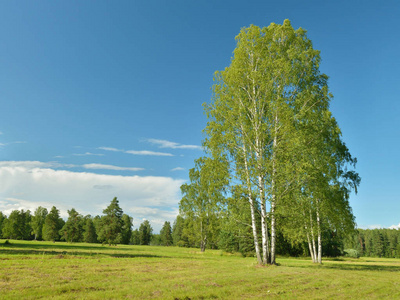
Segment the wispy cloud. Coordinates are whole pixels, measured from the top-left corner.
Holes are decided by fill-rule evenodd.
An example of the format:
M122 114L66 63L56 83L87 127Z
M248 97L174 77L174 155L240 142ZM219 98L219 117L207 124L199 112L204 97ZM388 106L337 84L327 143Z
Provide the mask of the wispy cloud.
M185 169L181 167L177 167L170 170L173 171L181 171L185 170Z
M202 150L202 147L197 145L189 145L181 144L174 142L172 142L167 140L153 139L147 139L146 141L152 144L156 145L160 148L180 149L191 149Z
M108 151L118 152L122 152L125 150L116 149L118 148L108 147L99 147L96 149Z
M141 171L145 168L133 167L123 167L111 165L102 164L94 163L80 165L70 164L65 164L57 162L51 162L29 161L0 161L0 167L17 168L23 168L29 170L40 168L42 169L47 168L53 169L66 168L82 168L92 170L105 170L128 171Z
M71 155L78 156L104 156L104 154L100 154L88 152L81 154L77 153L79 154L73 154Z
M136 155L151 156L174 156L173 154L169 153L162 152L158 152L146 150L130 150L124 151L126 150L119 149L112 147L99 147L96 149L105 150L103 151L122 152L128 154Z
M0 146L6 146L14 144L24 144L28 142L24 141L13 141L15 142L4 143L0 143Z
M379 224L371 224L373 225L368 225L368 229L378 229L383 228L383 226Z
M73 167L74 165L65 164L61 164L57 162L50 162L30 161L0 161L0 167L18 168L18 167L27 169L42 168L50 168L69 167Z
M153 156L174 156L174 155L170 153L158 152L143 150L139 151L133 150L129 150L124 152L130 154L134 155L138 155Z
M132 167L122 167L110 165L100 164L94 163L90 163L92 164L85 164L82 166L86 169L99 169L108 170L127 171L140 171L144 170L144 168Z

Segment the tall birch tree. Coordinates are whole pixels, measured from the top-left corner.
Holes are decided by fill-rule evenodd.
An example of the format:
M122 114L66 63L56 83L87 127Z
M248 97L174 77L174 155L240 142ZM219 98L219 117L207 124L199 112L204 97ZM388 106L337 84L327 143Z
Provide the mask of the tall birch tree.
M295 168L299 151L308 146L306 142L300 143L302 137L312 142L313 137L309 138L310 132L318 132L319 118L327 112L331 96L328 91L327 76L319 71L320 58L319 51L315 50L303 29L294 30L288 19L281 25L275 24L262 28L252 25L247 28L243 28L236 38L237 44L230 66L223 71L215 72L212 103L204 107L209 119L205 132L207 137L204 143L206 149L215 156L226 155L229 159L234 174L233 178L247 190L247 199L250 209L254 242L257 259L260 264L276 264L276 238L277 226L288 216L284 205L298 187L299 172ZM301 159L307 164L314 164L310 155ZM261 230L261 248L258 235ZM319 144L323 149L326 145ZM261 229L256 227L259 222ZM257 222L258 215L261 220Z

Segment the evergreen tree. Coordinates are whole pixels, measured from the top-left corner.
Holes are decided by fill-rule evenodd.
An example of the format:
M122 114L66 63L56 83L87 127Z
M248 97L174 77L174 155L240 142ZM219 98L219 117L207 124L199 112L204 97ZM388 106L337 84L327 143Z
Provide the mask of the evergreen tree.
M139 230L139 237L140 245L150 245L150 243L152 235L152 228L149 221L147 220L146 220L140 225Z
M59 240L60 239L60 235L59 233L60 229L64 226L64 221L61 217L60 219L59 210L54 206L53 206L48 214L47 214L43 228L43 239L47 241L52 241L54 242Z
M173 244L172 231L170 223L166 221L163 226L160 232L161 244L165 246L170 246Z
M133 218L127 215L128 214L123 214L122 219L122 236L121 243L124 244L129 244L132 236L132 234Z
M108 243L110 247L112 244L115 245L121 242L122 236L122 229L123 223L122 219L123 211L119 206L119 202L116 196L110 204L103 212L105 215L101 217L99 234L98 235L98 239L104 243Z
M178 246L178 244L182 237L182 233L184 224L184 220L182 216L178 215L177 216L173 224L172 232L173 244L173 245Z
M97 243L97 236L95 226L93 221L91 217L90 216L86 216L88 217L85 217L85 224L83 228L84 230L83 236L83 240L87 243Z
M83 237L83 224L82 222L83 218L73 207L72 209L67 211L69 215L68 219L60 231L60 234L61 238L70 243L82 241Z

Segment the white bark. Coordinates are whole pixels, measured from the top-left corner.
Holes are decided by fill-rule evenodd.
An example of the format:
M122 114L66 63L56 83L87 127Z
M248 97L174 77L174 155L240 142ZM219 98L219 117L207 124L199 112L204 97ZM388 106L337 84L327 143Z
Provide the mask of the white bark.
M322 262L322 247L321 232L320 223L319 206L319 200L317 200L317 208L316 212L317 216L317 221L318 245L318 263L321 264Z
M277 113L275 117L274 132L273 146L272 163L272 169L271 192L271 212L270 210L271 221L271 264L275 264L276 238L276 228L275 230L276 224L275 216L276 198L276 182L275 178L276 174L276 162L277 140L277 134L278 128L277 130L278 122L278 115Z
M250 206L251 212L252 227L254 243L257 260L258 264L261 266L262 262L258 240L257 227L256 223L255 214L254 200L252 196L251 189L250 176L248 168L247 159L247 152L244 144L243 147L243 153L245 166L246 176L246 182L248 190L248 198Z

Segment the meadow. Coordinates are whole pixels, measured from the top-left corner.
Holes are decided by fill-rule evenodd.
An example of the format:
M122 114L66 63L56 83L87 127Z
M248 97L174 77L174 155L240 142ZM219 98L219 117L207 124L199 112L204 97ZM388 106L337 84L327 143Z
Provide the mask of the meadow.
M137 246L118 245L110 247L97 244L26 241L10 240L10 244L6 244L4 240L0 240L0 299L38 299L42 298L63 299L235 299L263 299L267 298L300 299L400 299L400 259L366 258L352 259L348 258L324 259L322 266L313 264L309 258L298 258L278 257L278 266L261 267L256 265L256 259L209 249L204 253L192 248Z

